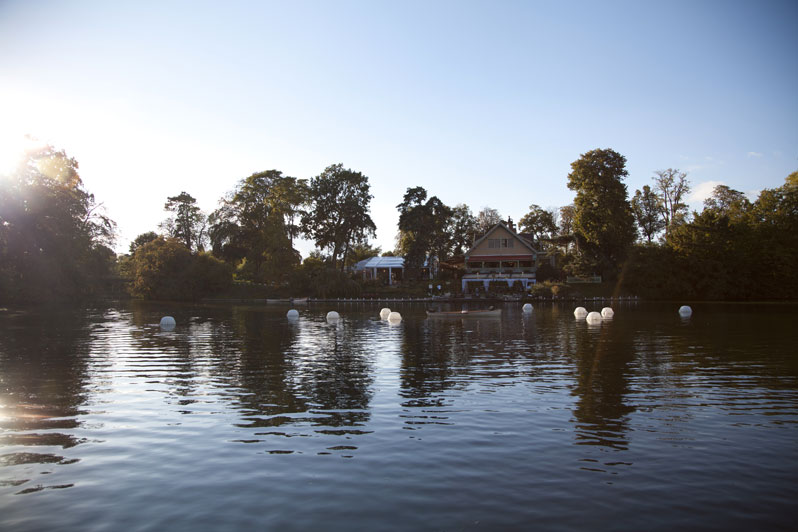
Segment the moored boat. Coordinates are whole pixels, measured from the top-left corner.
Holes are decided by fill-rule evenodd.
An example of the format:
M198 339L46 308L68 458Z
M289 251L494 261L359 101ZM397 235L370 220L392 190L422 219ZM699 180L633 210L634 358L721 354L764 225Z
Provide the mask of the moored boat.
M501 309L490 308L490 309L467 310L455 311L427 311L427 316L430 317L452 318L479 317L501 317Z

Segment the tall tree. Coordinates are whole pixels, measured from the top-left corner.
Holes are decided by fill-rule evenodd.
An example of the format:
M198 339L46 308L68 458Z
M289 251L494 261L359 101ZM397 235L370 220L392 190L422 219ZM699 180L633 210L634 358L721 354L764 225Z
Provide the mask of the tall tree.
M478 214L476 218L476 229L478 237L485 234L489 230L498 223L502 221L502 218L498 210L485 206Z
M568 205L560 208L559 235L564 236L568 236L573 234L573 223L575 215L575 209L574 205Z
M431 263L435 261L446 260L450 241L449 227L451 222L452 210L444 204L435 195L426 201L427 191L422 187L408 188L401 204L397 205L400 215L398 227L400 232L399 243L400 250L405 257L405 271L410 279L417 278L425 260L429 258Z
M84 188L78 172L78 162L62 151L48 145L30 149L15 171L0 177L0 298L25 301L58 298L67 298L90 294L98 289L98 280L109 272L115 255L109 248L115 237L115 223L104 214L102 205L96 202L95 197Z
M669 168L666 170L660 170L655 172L654 182L662 203L662 215L664 219L664 227L666 231L666 237L670 233L670 229L676 224L681 223L684 219L688 211L688 206L682 201L690 191L689 181L687 179L687 174L676 169Z
M611 149L598 149L587 152L570 165L572 170L568 177L568 187L576 192L575 203L574 233L584 260L582 270L598 269L605 278L615 278L629 248L634 241L636 232L634 218L627 196L627 189L622 180L628 175L625 165L625 157Z
M301 230L299 222L307 204L309 192L307 180L286 176L275 176L272 182L269 203L274 213L282 216L292 247L294 239L300 234Z
M168 237L175 238L181 242L191 251L204 251L204 243L206 239L207 217L196 204L196 199L183 190L179 195L168 197L163 209L173 214L159 225L164 230Z
M529 208L529 212L522 217L519 222L519 226L524 232L532 234L535 241L539 244L542 238L550 238L556 233L557 229L552 212L545 210L538 205L532 204Z
M359 172L344 168L340 163L328 167L319 175L310 180L308 202L311 208L302 215L302 231L311 238L320 249L331 249L330 255L333 266L337 268L339 256L345 258L352 245L363 241L369 236L376 236L376 227L368 212L372 197L368 177Z
M452 210L448 232L450 236L450 247L449 251L452 256L456 256L463 255L470 247L474 241L475 233L477 232L476 225L477 222L470 209L466 204L457 204Z
M733 189L725 185L717 185L714 189L712 195L708 198L704 200L704 209L713 211L718 214L733 217L738 217L743 215L750 209L751 203L742 192Z
M137 249L143 245L157 239L159 235L153 231L149 231L139 235L130 243L129 248L129 253L134 254Z
M651 244L653 236L664 228L666 224L661 215L663 211L662 200L648 185L644 185L642 192L637 189L631 203L632 210L642 235Z
M253 174L239 182L238 186L222 200L220 207L209 216L210 228L209 234L214 255L238 266L238 275L254 281L278 283L284 281L291 269L300 262L300 255L291 245L290 233L285 221L286 212L297 206L285 205L289 201L280 189L285 179L279 170L270 170Z

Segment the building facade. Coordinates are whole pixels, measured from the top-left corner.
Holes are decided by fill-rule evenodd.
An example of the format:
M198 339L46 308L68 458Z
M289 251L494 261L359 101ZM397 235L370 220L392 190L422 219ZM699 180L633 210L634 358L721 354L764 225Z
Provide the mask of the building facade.
M512 289L518 282L525 292L529 285L536 283L536 273L539 257L538 251L524 238L514 231L512 222L499 222L479 239L465 255L465 273L462 279L462 291L466 293L480 289L488 291L492 283L505 283Z

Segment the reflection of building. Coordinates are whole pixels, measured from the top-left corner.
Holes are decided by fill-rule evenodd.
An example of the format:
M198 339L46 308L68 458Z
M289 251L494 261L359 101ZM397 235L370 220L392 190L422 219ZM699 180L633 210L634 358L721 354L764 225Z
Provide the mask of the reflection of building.
M491 283L506 283L512 289L517 281L526 290L529 285L536 283L536 273L538 257L538 253L527 240L515 232L511 221L498 223L482 237L474 243L473 247L465 254L465 264L466 272L462 279L462 291L467 293L469 285L473 288L481 287L488 291Z
M372 257L358 262L352 269L353 272L362 275L363 280L387 279L387 284L393 284L394 281L400 281L403 279L404 267L404 258L400 257Z

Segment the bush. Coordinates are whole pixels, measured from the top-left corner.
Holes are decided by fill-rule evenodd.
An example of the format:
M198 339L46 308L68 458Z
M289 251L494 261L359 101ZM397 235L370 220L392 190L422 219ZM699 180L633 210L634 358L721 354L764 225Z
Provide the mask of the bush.
M193 255L183 244L176 240L160 237L137 248L132 261L133 278L132 295L148 299L189 300L197 299L229 287L232 279L231 267L211 256L206 254Z
M297 295L323 298L340 297L359 297L362 292L362 286L348 274L328 266L324 261L310 257L292 273L289 283L292 294Z

